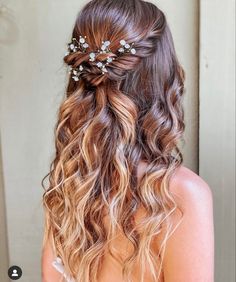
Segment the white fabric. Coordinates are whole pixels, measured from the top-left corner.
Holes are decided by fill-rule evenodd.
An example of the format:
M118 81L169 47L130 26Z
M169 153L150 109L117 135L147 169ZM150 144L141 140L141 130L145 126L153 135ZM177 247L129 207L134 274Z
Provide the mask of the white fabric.
M58 257L57 256L55 260L53 260L52 264L58 272L62 273L66 280L66 282L75 282L75 281L65 274L64 266L63 265L62 260Z

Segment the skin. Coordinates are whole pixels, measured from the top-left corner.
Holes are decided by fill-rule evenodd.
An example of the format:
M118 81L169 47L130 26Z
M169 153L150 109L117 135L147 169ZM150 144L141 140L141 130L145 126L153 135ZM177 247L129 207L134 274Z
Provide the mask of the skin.
M170 189L174 196L176 202L184 213L181 223L171 236L167 242L163 264L164 270L164 282L214 282L214 237L213 214L213 199L211 190L207 183L202 178L186 167L180 165L170 182ZM54 258L53 251L50 242L48 242L42 252L42 282L55 282L62 281L62 275L51 266L52 261ZM174 227L179 222L181 213L177 210L172 216ZM141 177L145 170L146 164L141 162L137 173ZM157 240L157 244L161 243L162 233Z
M207 183L199 176L189 169L182 166L177 172L170 182L170 190L176 195L175 198L176 203L180 206L184 213L184 215L181 223L172 235L167 242L167 245L164 260L164 281L187 282L214 282L214 235L213 212L213 199L211 190ZM180 214L177 210L173 217L175 223L177 224L180 218Z
M55 258L52 246L49 240L42 251L41 264L42 278L42 282L65 282L61 273L60 273L52 266L52 262Z

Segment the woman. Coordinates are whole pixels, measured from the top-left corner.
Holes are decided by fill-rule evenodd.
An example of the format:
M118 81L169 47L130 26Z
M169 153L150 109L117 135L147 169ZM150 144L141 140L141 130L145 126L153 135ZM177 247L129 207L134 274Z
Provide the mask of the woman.
M139 0L93 0L82 9L77 18L64 60L70 67L70 76L65 99L60 107L55 133L56 156L52 163L49 175L49 186L44 193L43 200L45 211L45 230L42 257L42 276L44 282L64 281L93 282L120 282L124 281L141 282L161 281L174 282L213 282L214 259L213 208L211 191L207 183L192 171L182 165L183 157L176 143L183 137L185 125L182 104L184 89L184 71L177 60L171 34L164 13L153 4Z

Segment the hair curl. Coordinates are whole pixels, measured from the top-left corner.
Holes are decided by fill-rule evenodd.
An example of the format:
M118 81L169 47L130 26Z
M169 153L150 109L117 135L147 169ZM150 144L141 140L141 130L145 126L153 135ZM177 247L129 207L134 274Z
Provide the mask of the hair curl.
M171 226L170 215L177 207L169 189L169 181L177 167L181 165L183 158L177 144L182 137L185 128L182 101L184 90L184 71L177 59L171 34L164 13L153 4L139 0L94 0L86 4L77 17L72 36L76 38L85 34L91 50L99 49L102 40L110 40L112 54L101 54L102 59L115 54L121 39L135 43L136 54L123 54L107 66L108 72L103 75L99 69L91 65L88 59L88 54L77 53L66 56L63 60L69 65L78 66L81 62L85 63L85 70L77 83L70 76L65 98L60 107L55 132L55 141L56 153L49 172L42 181L44 189L43 202L45 213L45 224L44 243L52 234L52 241L56 252L63 261L66 271L78 282L95 282L102 264L102 258L106 249L114 256L109 244L117 232L122 232L133 246L133 253L122 263L124 279L130 280L132 268L136 262L140 263L142 277L140 281L144 281L144 268L147 263L155 282L159 278L161 271L161 264L157 276L156 261L159 254L162 262L166 241L170 235ZM161 231L164 222L169 226L158 255L153 253L150 247L151 243ZM140 161L145 161L148 165L144 176L138 181L137 168ZM145 210L145 217L139 223L135 222L135 215L140 207ZM109 217L109 229L105 227L104 218L107 213ZM45 189L43 182L49 175L49 187Z

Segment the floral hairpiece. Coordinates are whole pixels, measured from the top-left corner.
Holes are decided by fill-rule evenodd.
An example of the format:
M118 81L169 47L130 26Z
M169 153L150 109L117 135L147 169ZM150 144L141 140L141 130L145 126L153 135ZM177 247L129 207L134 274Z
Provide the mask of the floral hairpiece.
M102 45L100 49L98 49L96 53L93 51L89 53L89 61L94 62L96 62L96 66L101 69L102 73L108 72L106 66L114 60L116 59L112 57L108 57L105 62L97 60L96 61L96 56L103 53L111 53L111 51L109 48L111 42L107 40L106 41L102 41ZM81 35L78 41L76 38L72 38L72 41L68 44L68 52L65 54L66 56L72 53L79 51L86 53L89 46L85 39L86 39L86 36L82 37ZM136 49L133 47L134 43L130 44L126 43L125 39L120 41L120 46L118 50L118 53L122 54L123 53L127 53L136 54ZM71 68L70 73L72 74L72 78L76 81L78 81L82 72L84 68L82 64L75 68Z
M79 41L75 38L72 38L71 42L67 44L68 48L68 50L66 54L64 55L69 55L70 53L79 51L86 52L86 49L90 46L87 44L85 40L86 36L82 37L83 36L80 36Z
M109 56L106 60L106 62L104 63L100 61L97 61L96 66L101 69L103 75L106 71L107 72L106 66L114 60L114 58L110 57ZM102 45L100 49L99 49L97 53L99 54L104 53L108 53L112 51L109 49L110 41L102 41ZM88 60L93 62L96 61L96 54L95 52L91 52L89 55L90 59Z
M122 47L118 49L118 52L123 53L129 53L129 52L133 54L136 54L136 50L137 49L133 48L134 43L131 44L131 45L127 43L126 42L125 40L121 40L120 43Z

